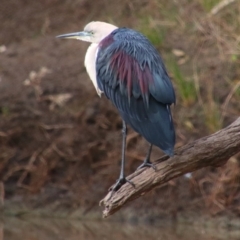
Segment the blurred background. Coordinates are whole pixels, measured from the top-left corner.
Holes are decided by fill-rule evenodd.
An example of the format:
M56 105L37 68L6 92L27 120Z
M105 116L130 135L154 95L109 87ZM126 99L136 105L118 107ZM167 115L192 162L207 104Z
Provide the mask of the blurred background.
M116 110L105 97L99 98L85 70L83 62L88 44L79 41L55 39L55 35L79 31L89 22L93 20L105 21L121 27L129 27L138 30L147 36L162 55L177 94L177 104L172 109L177 135L177 147L214 132L233 122L240 114L240 2L236 0L229 1L213 0L129 0L113 1L101 0L97 1L79 0L1 0L0 15L0 203L5 214L16 215L31 214L35 215L80 218L101 218L101 208L97 205L118 177L120 167L121 147L121 120ZM131 203L113 216L114 219L151 222L161 219L187 220L218 217L226 220L225 225L230 224L230 219L235 219L240 216L240 154L230 158L226 165L218 168L206 168L173 180ZM127 139L127 174L132 173L145 157L148 145L144 139L131 130ZM152 160L160 157L162 152L155 147Z

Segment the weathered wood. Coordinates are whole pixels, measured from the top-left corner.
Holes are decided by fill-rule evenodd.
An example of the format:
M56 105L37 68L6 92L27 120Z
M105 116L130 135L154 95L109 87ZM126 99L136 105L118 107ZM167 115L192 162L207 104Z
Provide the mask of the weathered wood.
M156 161L155 164L157 170L155 172L152 168L142 169L138 170L126 178L132 181L136 187L134 188L128 183L125 184L109 199L110 193L100 202L100 206L104 206L103 217L107 217L120 209L125 204L145 194L155 187L167 182L172 179L190 172L192 172L205 167L212 166L220 166L225 163L232 156L239 152L240 152L240 117L229 126L213 134L195 141L187 144L177 149L173 157L164 156Z

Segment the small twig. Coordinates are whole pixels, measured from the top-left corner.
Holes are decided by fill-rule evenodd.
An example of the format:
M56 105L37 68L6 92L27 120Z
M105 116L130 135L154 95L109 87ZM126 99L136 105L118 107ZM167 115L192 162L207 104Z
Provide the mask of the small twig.
M1 180L0 182L0 208L4 206L5 192L4 184Z
M236 1L237 0L223 0L220 2L212 8L211 12L210 10L211 15L215 15L216 14L224 8L232 3Z
M225 117L226 113L226 110L231 99L234 94L240 86L240 81L238 81L233 87L231 91L229 93L227 97L222 105L222 109L223 109L221 118L221 122L222 122L224 117Z
M35 151L30 158L28 163L26 167L24 172L21 175L17 182L17 186L22 187L24 186L23 182L27 176L28 173L31 172L34 167L34 165L33 165L37 158L37 155L38 157L40 151Z
M50 130L61 129L70 129L74 127L72 124L61 124L51 125L47 125L42 123L40 124L39 125L39 126L46 130Z
M55 143L54 143L50 146L50 150L51 149L61 157L62 157L68 160L69 161L74 161L74 162L78 160L78 158L66 153L65 153L59 149Z

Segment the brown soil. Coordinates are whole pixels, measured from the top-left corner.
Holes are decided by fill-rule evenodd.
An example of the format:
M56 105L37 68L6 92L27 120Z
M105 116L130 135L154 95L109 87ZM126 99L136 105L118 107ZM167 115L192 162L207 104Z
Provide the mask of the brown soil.
M51 205L51 210L66 209L71 213L78 209L84 209L84 214L92 209L99 212L98 202L105 194L109 186L114 183L119 173L121 141L121 120L112 105L105 98L99 99L84 69L83 62L87 44L76 41L66 41L55 39L56 35L79 30L88 22L94 19L111 21L107 16L111 16L114 8L114 21L123 26L135 27L134 17L130 14L133 6L125 0L120 7L113 1L91 1L78 0L74 1L48 0L37 1L23 0L2 0L0 11L0 45L3 49L0 56L0 179L5 190L5 203L23 204L34 209L46 208ZM206 169L194 173L190 179L183 177L170 182L131 204L127 209L135 210L141 209L142 216L152 216L152 220L168 215L174 218L180 213L201 213L214 216L226 214L236 216L240 214L239 167L237 156L224 167L217 169ZM188 111L178 104L174 111L177 129L178 146L209 133L192 106ZM143 159L147 146L146 142L131 130L128 138L127 165L127 173L133 172ZM175 48L187 49L189 45L179 33L169 33L169 38L162 51L170 51ZM210 64L207 75L213 72L212 76L217 79L220 69L224 72L229 65L223 68L222 62L214 64L210 60L203 64ZM144 0L134 4L134 11L141 13L143 7L150 8ZM183 115L194 121L195 130L182 123ZM227 117L224 124L231 122L238 114L235 110L231 117ZM224 98L228 93L224 89L219 89L220 98ZM160 150L154 149L153 159L162 154ZM194 52L194 43L189 53ZM214 55L212 51L209 59ZM189 37L189 43L193 38Z

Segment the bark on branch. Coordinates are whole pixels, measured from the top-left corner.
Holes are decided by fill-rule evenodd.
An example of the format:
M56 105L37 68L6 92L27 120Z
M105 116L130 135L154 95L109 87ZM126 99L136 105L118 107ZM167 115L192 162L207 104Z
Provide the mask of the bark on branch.
M155 187L167 182L172 179L190 172L192 172L205 167L212 166L220 166L226 162L229 158L239 152L240 152L240 117L229 126L213 134L197 140L177 149L173 157L164 156L155 162L157 171L150 168L148 169L141 169L126 177L133 182L135 186L135 189L128 183L125 184L109 199L110 193L100 202L100 205L104 206L103 217L107 217L120 209L125 204L145 194Z

